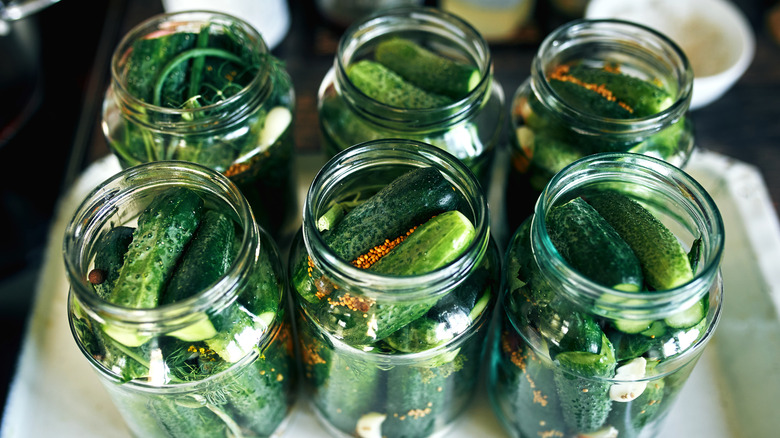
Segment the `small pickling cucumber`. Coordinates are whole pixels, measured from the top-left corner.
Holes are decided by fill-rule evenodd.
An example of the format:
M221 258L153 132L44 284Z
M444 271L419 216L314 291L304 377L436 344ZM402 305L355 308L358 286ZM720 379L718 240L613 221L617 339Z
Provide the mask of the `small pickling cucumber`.
M602 426L608 417L612 403L609 394L610 384L606 379L613 377L617 363L615 358L613 346L606 336L604 336L602 350L600 354L581 352L565 352L557 355L555 361L559 366L555 368L554 379L565 422L571 428L580 433L594 432Z
M479 84L481 77L479 69L472 65L437 54L406 38L394 37L380 42L376 47L374 55L375 60L417 86L429 92L444 95L457 100L463 98Z
M445 96L429 93L408 82L396 73L377 62L365 59L350 65L347 69L347 75L350 81L362 92L373 99L390 106L408 109L423 109L440 107L448 104L452 101Z
M397 178L367 200L350 211L339 223L335 229L325 234L324 239L331 250L344 260L351 261L388 239L392 239L405 233L411 228L421 224L435 215L457 209L462 199L453 188L451 183L434 167L425 167L412 170Z
M427 273L445 266L463 253L473 240L476 232L472 223L467 217L457 210L452 210L437 215L426 222L394 249L370 267L373 272L389 274L395 276L412 276Z
M586 83L602 85L618 100L627 104L632 110L631 116L635 118L650 116L659 113L674 103L672 96L665 90L654 83L619 71L606 68L595 68L582 65L577 65L570 68L569 74Z
M693 274L687 253L676 237L658 218L636 201L616 191L606 190L588 195L588 201L631 248L639 260L647 286L657 290L666 290L675 288L687 283L693 279Z
M675 329L686 329L695 326L705 319L709 309L708 295L704 297L686 309L668 316L664 319L664 323L668 326Z
M94 266L93 271L90 272L89 279L99 296L105 299L109 296L123 264L125 255L133 238L133 234L134 228L125 226L119 226L109 230L105 235L101 237L96 246Z
M671 95L653 83L608 68L597 68L580 65L569 66L563 65L554 70L548 77L549 83L562 100L576 108L604 118L624 119L639 118L653 115L670 106L673 102Z
M547 229L551 240L564 259L576 270L589 279L604 286L625 291L637 291L642 288L643 280L641 267L638 259L632 250L609 223L591 206L579 197L557 206L553 207L547 217Z
M168 304L185 299L207 288L225 274L232 261L232 247L235 235L234 227L231 219L216 210L209 209L204 212L201 222L183 253L160 299L160 305Z
M206 289L225 275L232 261L233 250L232 246L235 239L234 227L232 221L226 216L218 211L209 209L205 211L201 222L190 242L185 249L160 300L160 305L170 304L187 298ZM170 334L180 339L191 342L201 341L213 337L218 333L210 319L204 315L196 323Z
M430 367L406 365L394 367L387 372L387 416L382 425L382 436L395 437L424 438L432 435L435 429L436 423L448 403L447 377L441 367Z
M153 308L157 306L162 292L174 269L179 258L195 231L201 219L204 203L196 193L186 188L177 187L165 191L156 197L138 218L138 225L133 234L133 241L125 256L125 260L112 292L108 298L113 304L131 308Z

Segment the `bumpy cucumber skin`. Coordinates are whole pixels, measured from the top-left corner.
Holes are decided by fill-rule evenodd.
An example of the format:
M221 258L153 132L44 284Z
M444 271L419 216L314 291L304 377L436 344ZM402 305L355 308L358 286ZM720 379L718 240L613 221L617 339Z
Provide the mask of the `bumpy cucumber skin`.
M408 109L423 109L440 107L449 104L450 100L443 96L429 93L404 80L401 76L374 61L368 60L361 60L347 67L347 75L352 83L361 91L371 98L390 106Z
M566 203L553 208L547 216L547 229L551 240L566 261L582 274L593 281L608 287L617 287L623 290L639 291L643 284L642 270L639 261L629 245L624 242L612 226L600 216L598 212L581 198L575 198Z
M493 369L490 382L492 401L501 413L500 418L516 436L530 437L563 437L567 428L562 416L551 363L547 362L530 347L525 342L505 316L501 315L499 320L500 334L496 336L494 348L498 357L491 365Z
M624 102L634 111L630 114L634 118L650 116L661 112L673 103L672 97L667 91L655 84L627 74L611 71L601 68L594 68L578 65L570 68L570 74L587 83L602 84L614 95L617 100Z
M682 285L693 279L693 275L687 254L673 233L649 211L632 199L615 191L605 190L597 193L589 194L587 200L633 250L640 262L646 283L655 290L668 290Z
M387 417L382 426L382 432L384 436L393 437L422 438L430 436L434 431L439 414L447 404L446 378L438 367L429 367L406 366L402 365L393 368L387 372Z
M188 189L177 187L158 195L139 217L138 226L134 232L133 241L126 254L124 263L109 300L116 305L133 308L153 308L157 306L162 292L180 255L194 233L201 218L204 202L196 193Z
M462 213L453 210L436 216L422 224L409 237L369 268L370 271L394 276L418 275L438 269L451 262L466 250L473 240L475 233L473 225ZM376 303L367 310L368 314L348 308L330 307L325 311L339 314L334 327L338 326L341 335L347 342L362 344L383 339L415 320L425 315L438 300L438 296L431 299L392 303ZM336 290L335 294L343 297L342 292ZM332 318L336 315L324 315Z
M395 37L380 42L376 47L374 56L377 61L397 73L405 79L426 91L444 95L456 100L464 97L477 86L480 80L480 72L475 66L444 57L428 50L414 42L404 38Z
M235 235L233 223L228 217L218 211L209 209L204 214L201 222L191 240L185 249L169 282L160 300L161 305L175 302L189 297L204 290L224 275L232 262L232 247Z
M550 84L563 100L569 104L580 109L605 118L622 119L641 118L656 114L669 106L673 103L671 96L665 90L651 83L629 75L604 69L577 65L571 66L565 76L576 78L577 83L567 80L560 80L554 76L549 79ZM600 91L589 89L601 86ZM609 93L609 97L603 96L604 92Z
M125 226L118 226L108 231L99 241L96 247L95 256L94 269L102 271L105 275L103 283L93 285L95 290L101 298L107 299L110 295L119 273L124 262L125 255L132 241L134 228Z
M571 352L561 353L556 357L555 361L559 366L555 368L554 378L563 413L564 420L569 427L580 433L596 431L604 424L608 417L612 404L608 393L611 385L607 380L602 381L597 379L613 377L617 363L615 358L613 346L604 335L601 355L595 355L591 353Z
M457 258L472 242L476 233L473 225L467 217L457 210L452 210L435 216L420 226L397 247L371 266L370 271L397 276L410 276L423 274L441 268Z
M331 250L344 260L351 261L388 239L404 234L411 228L421 224L433 216L458 207L462 199L452 186L436 168L425 167L413 170L397 178L365 202L351 210L331 232L324 234L324 239Z

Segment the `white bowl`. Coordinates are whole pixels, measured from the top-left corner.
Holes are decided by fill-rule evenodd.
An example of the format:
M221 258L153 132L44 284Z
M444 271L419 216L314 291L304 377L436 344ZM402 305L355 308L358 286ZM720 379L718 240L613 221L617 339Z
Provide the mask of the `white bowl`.
M702 107L721 97L744 73L752 61L755 50L755 40L751 26L741 11L729 0L591 0L585 12L585 18L613 18L636 22L652 28L666 35L680 46L691 63L694 74L692 102L690 106L691 110Z

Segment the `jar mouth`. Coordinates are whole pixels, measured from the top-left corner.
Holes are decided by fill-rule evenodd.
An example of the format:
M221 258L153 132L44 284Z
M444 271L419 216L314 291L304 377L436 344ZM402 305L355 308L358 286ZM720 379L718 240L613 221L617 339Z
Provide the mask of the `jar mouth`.
M335 85L353 110L378 124L400 130L417 130L452 125L465 119L481 108L488 99L493 82L492 76L493 68L489 45L472 25L454 14L431 7L399 7L389 10L377 12L350 26L339 41L338 52L334 60ZM465 56L480 70L480 80L472 90L460 99L439 107L419 109L409 109L388 105L372 98L359 89L347 76L348 65L366 56L367 49L384 39L398 35L408 35L417 39L431 37L456 46L461 55Z
M94 189L79 206L66 230L63 245L65 264L71 287L71 292L95 320L102 322L109 321L114 325L149 334L170 332L190 325L207 311L218 311L232 303L241 287L241 273L259 256L261 242L257 237L259 229L248 203L234 184L225 177L206 167L195 163L179 161L158 161L138 165L119 172ZM132 214L125 215L120 206L136 204L139 191L150 197L164 188L184 185L224 207L242 225L241 247L227 273L214 284L205 290L185 299L153 308L132 308L119 306L101 298L96 294L86 278L94 253L93 247L84 242L97 242L105 226L111 227L125 224L135 219ZM160 172L165 172L166 180L159 179Z
M551 267L543 272L554 277L554 282L562 284L561 290L570 298L601 316L609 318L632 319L662 318L689 307L702 298L719 278L720 263L724 247L724 227L720 213L713 199L699 183L683 171L659 159L643 155L627 153L598 153L574 162L553 177L537 201L531 227L532 247L538 249L533 256ZM554 246L547 232L545 216L555 204L575 197L578 191L602 187L616 188L625 194L649 206L673 206L669 216L676 228L685 229L691 239L701 238L701 260L692 280L676 288L660 291L625 292L595 283L569 265Z
M126 115L141 124L153 126L159 129L161 125L169 129L187 129L191 126L209 125L214 120L219 119L222 127L231 120L240 120L243 115L252 110L270 94L271 69L261 67L247 84L234 94L220 101L198 107L188 108L171 108L144 101L133 95L126 87L124 67L128 57L132 51L134 41L167 32L173 33L184 30L198 33L204 24L217 24L220 29L232 28L240 30L245 43L252 46L254 56L261 58L269 54L267 46L261 35L250 25L242 19L225 13L203 10L181 12L161 13L142 22L125 35L117 46L111 58L111 72L112 82L107 93L113 93L123 104ZM165 123L144 123L145 118L152 114L164 119Z
M539 100L550 110L566 121L574 121L578 129L591 132L635 135L639 133L661 129L671 120L676 121L688 111L691 101L693 85L693 73L687 57L681 48L664 34L641 24L618 19L579 19L558 28L545 38L532 62L531 75L531 86L536 94L545 97ZM553 69L570 61L582 60L584 58L591 62L608 63L631 67L630 63L642 63L637 66L652 72L653 76L642 79L664 82L664 88L672 93L674 99L673 103L658 113L642 117L622 119L603 117L580 110L558 96L549 81L548 76Z
M325 275L338 284L348 284L360 290L363 295L388 301L402 301L433 296L437 293L444 293L464 280L486 253L490 239L489 210L481 188L473 173L454 156L434 146L425 143L403 139L384 139L364 142L350 147L338 153L316 175L304 200L302 223L302 235L304 244L311 260ZM317 229L317 219L327 208L330 201L337 199L344 187L344 180L350 178L360 178L370 174L376 175L377 169L389 169L409 171L421 167L433 167L440 171L467 202L468 211L462 211L474 223L475 235L472 242L459 257L445 266L425 274L401 277L377 273L356 267L339 256L329 248L323 236Z

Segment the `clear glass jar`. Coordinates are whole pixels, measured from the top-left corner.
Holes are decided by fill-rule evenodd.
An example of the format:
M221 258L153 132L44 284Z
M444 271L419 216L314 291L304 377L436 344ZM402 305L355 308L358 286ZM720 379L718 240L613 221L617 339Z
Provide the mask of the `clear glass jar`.
M110 178L88 195L67 227L64 240L64 258L71 287L68 302L69 321L76 344L97 374L134 436L143 437L200 436L268 437L286 420L294 400L298 380L286 279L275 243L255 221L249 205L236 186L223 176L203 166L192 163L159 161L131 167ZM138 229L137 218L156 197L171 189L182 187L190 189L205 202L204 211L217 210L232 220L232 261L218 280L187 298L166 303L161 298L157 306L129 306L117 303L111 293L117 293L118 281L96 281L94 276L102 269L104 278L110 278L106 254L126 254L119 250L106 252L104 248L123 248L104 244L107 234L122 227ZM143 292L141 288L124 289L135 295ZM104 284L117 286L108 292L99 287ZM179 256L177 272L187 265Z
M357 145L342 152L328 162L314 180L306 197L302 231L295 239L288 262L298 316L298 329L307 395L322 423L337 436L428 436L443 433L466 408L474 394L485 346L484 340L500 284L500 257L489 233L489 214L485 198L472 173L454 157L433 146L406 140L378 140ZM339 257L318 230L317 220L337 202L365 199L403 174L424 167L437 169L452 186L460 202L458 210L474 224L474 239L456 258L439 268L419 275L399 276L359 268Z
M516 90L511 103L510 166L506 190L506 205L508 229L513 230L533 212L534 204L542 189L554 174L576 159L596 152L634 152L661 158L681 168L685 165L694 147L693 127L688 112L692 91L693 74L686 56L674 42L655 31L637 24L615 20L576 20L559 27L545 38L532 62L531 75ZM596 70L610 78L591 79L575 69ZM633 83L625 83L626 77L635 78ZM576 94L563 86L576 87ZM583 105L587 97L593 105Z
M298 224L295 218L297 207L294 167L294 88L282 64L269 52L263 39L249 24L233 16L215 12L192 11L157 15L137 25L118 44L111 60L111 81L104 100L102 127L109 146L124 168L142 163L161 160L180 160L197 162L228 176L240 189L251 205L256 219L276 240L293 234Z
M410 139L434 145L459 158L475 173L484 187L488 187L494 153L503 127L505 109L503 89L493 75L492 61L488 44L471 25L454 15L437 8L397 8L372 15L352 25L342 36L333 65L322 81L318 95L318 111L322 138L326 153L330 157L355 144L366 141L388 138ZM360 60L374 60L377 44L396 37L407 39L434 53L474 66L478 70L479 80L468 93L428 108L405 108L386 104L366 94L351 81L347 71Z
M489 373L489 393L495 411L511 437L557 436L660 437L661 425L715 329L721 313L723 290L719 267L724 245L724 227L717 207L702 187L685 173L663 161L634 153L600 153L578 160L552 179L540 198L535 213L518 228L511 241L504 259L503 311L498 315ZM661 290L627 292L603 286L573 268L561 255L548 232L547 218L555 207L579 196L593 196L595 190L617 190L641 203L677 237L693 261L693 279L677 287ZM697 315L686 321L681 315Z

